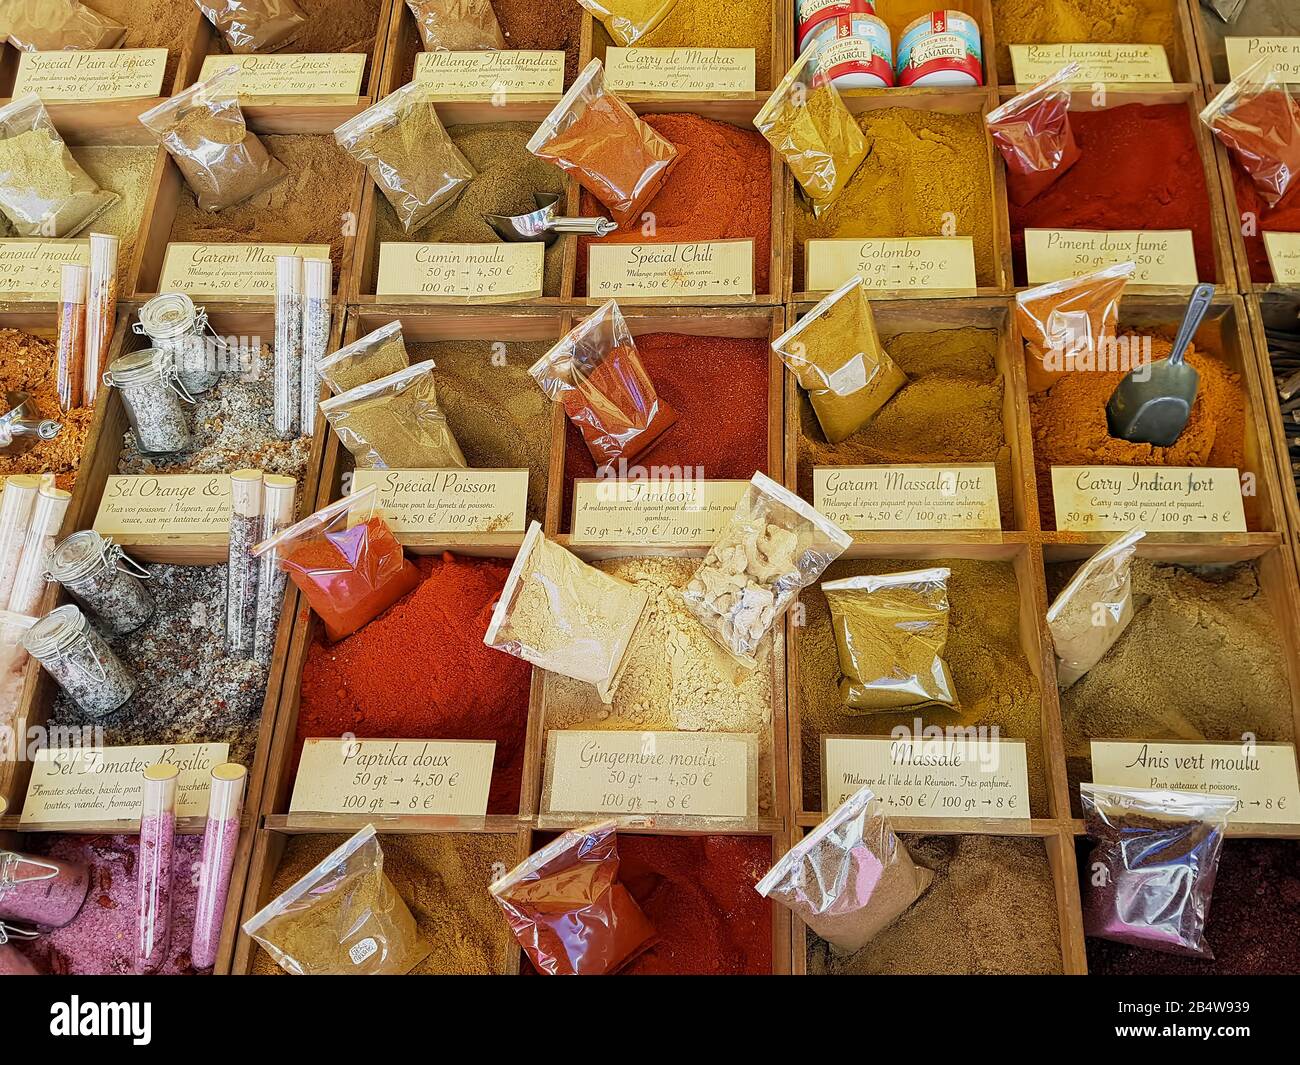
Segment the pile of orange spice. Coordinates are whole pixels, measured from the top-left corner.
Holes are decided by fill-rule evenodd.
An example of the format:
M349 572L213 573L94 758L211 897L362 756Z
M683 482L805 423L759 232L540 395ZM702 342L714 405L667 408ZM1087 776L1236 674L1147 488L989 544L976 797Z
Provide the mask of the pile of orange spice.
M42 417L58 420L63 426L59 434L50 441L35 441L25 448L21 446L12 453L0 451L0 476L53 473L59 488L70 490L75 482L77 469L93 417L93 407L79 407L61 414L57 390L56 343L13 329L0 329L0 389L7 393L28 392Z

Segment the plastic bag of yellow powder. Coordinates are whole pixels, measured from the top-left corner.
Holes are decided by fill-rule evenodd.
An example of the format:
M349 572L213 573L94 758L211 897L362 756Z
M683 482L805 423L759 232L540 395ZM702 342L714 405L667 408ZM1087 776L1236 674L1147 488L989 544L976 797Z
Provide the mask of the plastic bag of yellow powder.
M847 711L877 712L924 704L959 705L956 689L948 667L942 657L949 631L949 605L946 585L951 571L943 566L929 569L877 575L862 575L820 584L830 609L841 669L840 692Z
M868 154L865 137L834 85L828 80L818 78L813 60L818 50L809 48L795 63L755 117L754 124L782 158L811 201L815 216L819 215L835 201Z
M642 39L663 22L676 6L677 0L578 0L581 5L602 23L616 45L627 47Z
M865 426L908 379L886 351L879 338L867 293L861 277L855 276L820 302L787 332L771 343L773 348L806 392L828 442L837 444Z

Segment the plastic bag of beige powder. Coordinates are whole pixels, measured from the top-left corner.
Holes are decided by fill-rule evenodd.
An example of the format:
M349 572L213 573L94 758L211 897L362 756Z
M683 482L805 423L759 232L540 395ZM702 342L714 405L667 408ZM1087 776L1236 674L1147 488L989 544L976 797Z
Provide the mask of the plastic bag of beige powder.
M0 7L0 24L7 39L14 47L24 51L107 50L120 47L126 38L127 27L74 0L6 0Z
M1084 563L1049 607L1046 619L1054 641L1059 686L1066 689L1080 679L1101 660L1123 633L1133 615L1132 591L1130 571L1137 544L1144 536L1143 530L1134 529L1108 544Z
M649 598L644 591L586 563L542 534L540 523L532 521L493 612L483 643L555 673L593 685L603 703L611 704L626 662L626 654Z
M414 17L420 32L425 51L456 51L501 50L506 48L506 42L490 0L406 0L407 6Z
M750 669L757 666L756 650L802 589L815 582L829 565L851 544L852 538L799 497L760 472L755 474L727 523L682 594L685 602L713 639Z
M232 53L239 54L274 51L288 44L307 22L307 15L291 0L195 0L198 8L208 20L223 36Z
M261 140L247 126L237 97L239 70L233 65L138 116L141 123L155 135L174 160L194 193L200 209L214 212L235 206L278 184L288 176L288 169L267 151Z
M406 975L432 952L428 943L421 939L413 915L383 871L383 854L373 825L368 825L319 863L290 888L247 921L243 930L258 942L284 970L292 975Z
M946 585L951 571L941 566L928 569L876 575L862 575L824 583L820 585L829 605L841 669L840 692L848 713L859 711L875 712L925 704L956 707L959 701L949 668L943 658L949 631L949 604Z
M55 128L43 104L33 92L0 107L0 208L21 237L66 238L79 232L120 199L117 194L101 189L76 161Z
M663 22L676 6L678 0L579 0L580 5L601 22L617 46L627 47L642 39Z
M317 364L318 373L335 395L343 393L405 369L409 364L409 357L405 346L401 321L394 321L320 359Z
M870 787L862 787L783 856L756 886L757 893L787 906L839 954L855 954L904 913L930 886L934 874L930 869L915 864L907 848L895 833Z

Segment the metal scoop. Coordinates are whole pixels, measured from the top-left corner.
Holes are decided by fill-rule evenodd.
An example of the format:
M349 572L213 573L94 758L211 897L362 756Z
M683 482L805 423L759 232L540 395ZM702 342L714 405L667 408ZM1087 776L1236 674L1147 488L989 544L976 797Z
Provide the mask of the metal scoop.
M35 405L28 393L8 393L6 397L8 411L0 416L0 450L9 450L17 444L21 447L31 444L34 439L51 440L62 430L62 424L54 420L40 418Z
M560 196L554 194L534 193L534 199L538 206L538 210L520 215L483 214L484 219L505 242L542 242L550 246L561 232L605 236L617 229L617 223L602 217L563 217L556 214Z
M1169 448L1176 442L1186 426L1198 390L1199 376L1195 368L1185 362L1185 355L1193 337L1207 313L1214 294L1213 285L1203 283L1195 288L1168 357L1132 371L1120 383L1106 404L1110 435L1134 442Z

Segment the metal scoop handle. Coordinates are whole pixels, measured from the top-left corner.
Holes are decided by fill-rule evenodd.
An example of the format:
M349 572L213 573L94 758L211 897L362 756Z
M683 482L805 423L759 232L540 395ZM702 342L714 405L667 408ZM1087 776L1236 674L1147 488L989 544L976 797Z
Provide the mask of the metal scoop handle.
M598 217L554 217L548 220L546 228L559 233L570 233L588 235L605 236L617 229L617 223L608 218Z
M1214 295L1214 286L1210 284L1200 284L1194 288L1186 312L1174 340L1168 361L1170 365L1181 365L1184 361L1186 353L1196 332L1207 314Z

